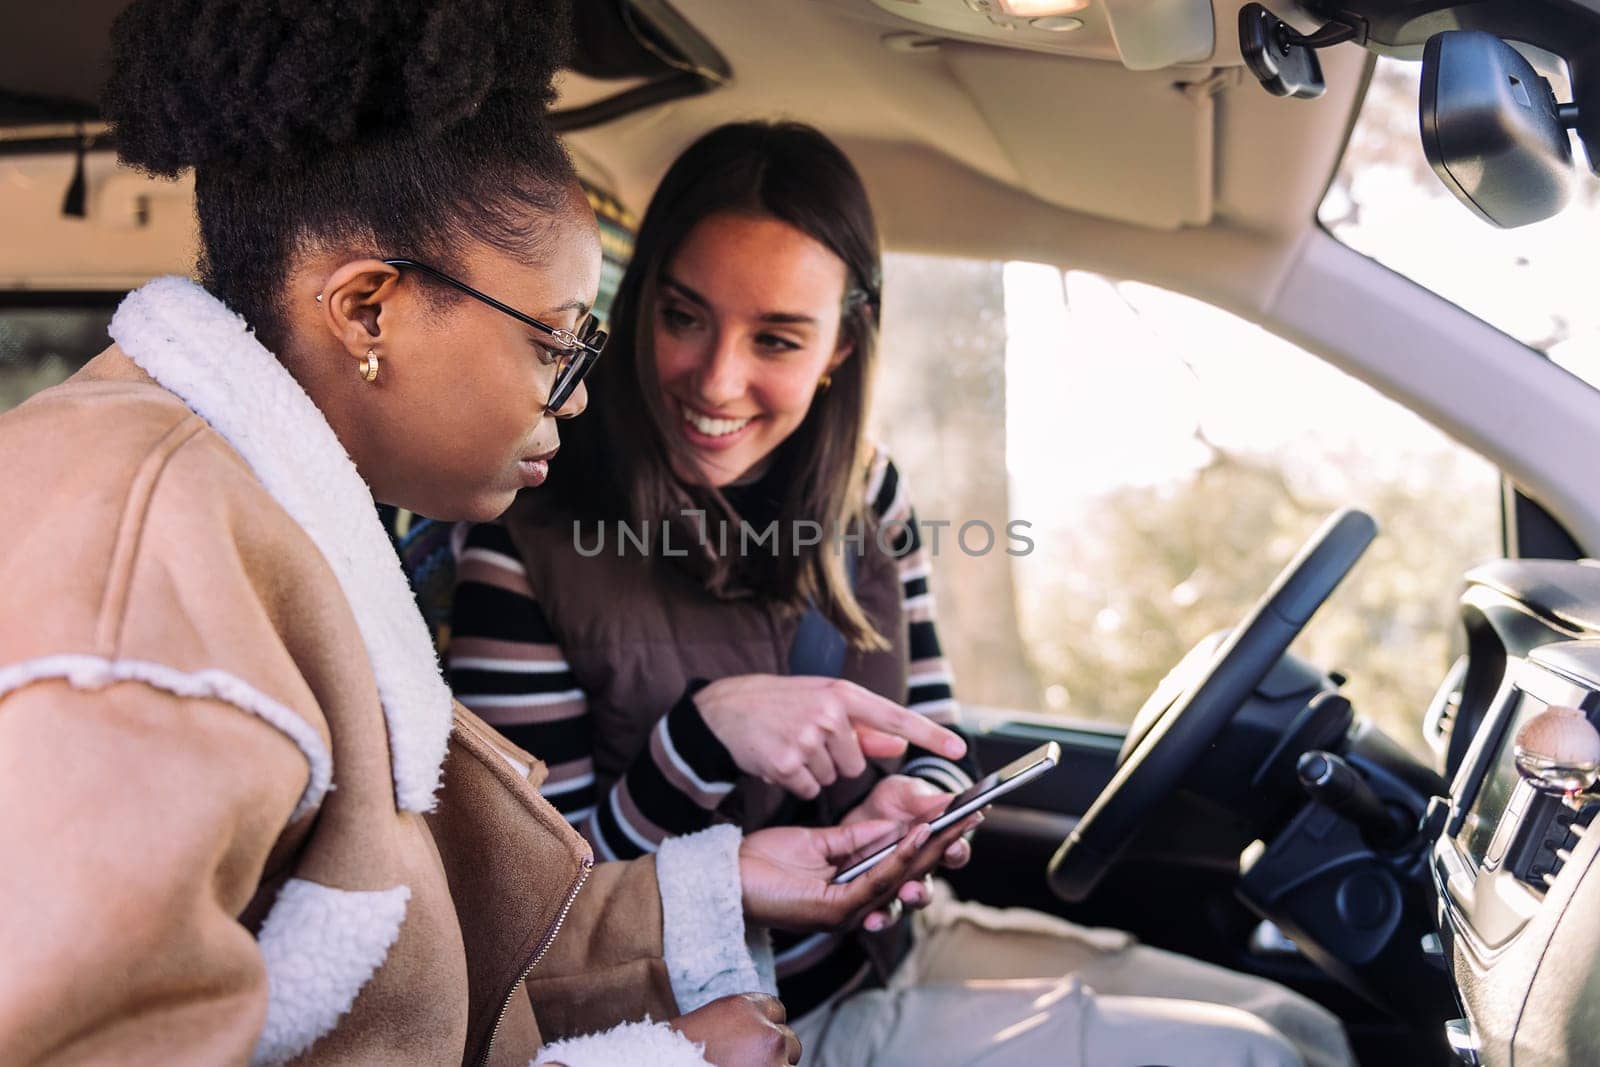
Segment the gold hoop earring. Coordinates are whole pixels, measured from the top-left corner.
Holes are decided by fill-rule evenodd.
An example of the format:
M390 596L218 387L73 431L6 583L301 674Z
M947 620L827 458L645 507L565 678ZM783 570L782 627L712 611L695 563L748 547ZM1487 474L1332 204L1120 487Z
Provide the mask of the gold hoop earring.
M359 365L359 372L364 380L369 383L377 379L379 372L379 358L374 347L369 349Z
M818 384L820 389L825 391L831 387L832 381L831 374L824 373L819 380Z

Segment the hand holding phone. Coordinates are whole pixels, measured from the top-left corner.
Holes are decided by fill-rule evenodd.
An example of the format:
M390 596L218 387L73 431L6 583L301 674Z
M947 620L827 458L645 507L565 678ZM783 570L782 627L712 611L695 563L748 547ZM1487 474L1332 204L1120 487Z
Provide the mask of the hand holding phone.
M968 789L951 800L942 813L931 822L931 830L936 833L1054 768L1060 761L1060 746L1052 740L1003 768L981 779ZM891 842L847 861L833 880L833 884L843 884L853 880L880 863L892 853L898 842Z
M889 834L898 833L901 824L886 820L869 820L847 825L817 828L794 826L771 827L746 834L739 850L741 888L746 918L758 925L798 932L853 929L892 901L907 883L917 882L937 867L944 854L964 833L976 827L980 815L974 813L935 834L926 821L919 821L874 869L848 884L834 884L833 875L857 853L872 850Z

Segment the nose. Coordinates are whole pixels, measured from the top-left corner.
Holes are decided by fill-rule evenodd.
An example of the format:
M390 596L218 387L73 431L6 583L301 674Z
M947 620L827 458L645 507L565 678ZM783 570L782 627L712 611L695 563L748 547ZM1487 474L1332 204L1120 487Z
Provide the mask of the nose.
M586 409L588 402L587 383L580 382L558 410L554 414L557 419L568 419L576 417Z
M694 383L697 391L707 406L723 406L742 397L746 390L746 371L743 354L739 351L737 338L732 335L732 331L721 331L695 376Z

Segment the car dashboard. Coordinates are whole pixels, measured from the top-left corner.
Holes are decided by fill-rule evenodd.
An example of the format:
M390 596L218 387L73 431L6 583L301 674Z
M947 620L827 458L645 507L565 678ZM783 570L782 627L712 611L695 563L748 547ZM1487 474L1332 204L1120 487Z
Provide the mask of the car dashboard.
M1517 728L1553 704L1576 708L1600 725L1600 568L1588 563L1501 560L1470 573L1461 605L1470 646L1465 672L1453 672L1437 705L1453 705L1459 759L1449 798L1437 798L1426 816L1441 936L1422 947L1450 970L1462 1016L1447 1027L1452 1047L1464 1063L1600 1064L1600 826L1593 825L1600 801L1579 797L1569 804L1559 796L1538 792L1519 774L1512 754Z

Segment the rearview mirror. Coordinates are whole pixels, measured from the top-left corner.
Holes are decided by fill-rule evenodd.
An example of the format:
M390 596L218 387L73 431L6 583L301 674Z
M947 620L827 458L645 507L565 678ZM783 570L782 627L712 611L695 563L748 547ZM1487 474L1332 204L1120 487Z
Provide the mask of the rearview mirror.
M1420 98L1420 122L1423 147L1431 167L1451 192L1478 215L1498 227L1511 228L1542 220L1560 212L1571 199L1575 179L1570 139L1550 85L1518 51L1494 35L1478 31L1446 31L1429 38L1424 52Z

